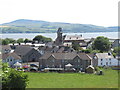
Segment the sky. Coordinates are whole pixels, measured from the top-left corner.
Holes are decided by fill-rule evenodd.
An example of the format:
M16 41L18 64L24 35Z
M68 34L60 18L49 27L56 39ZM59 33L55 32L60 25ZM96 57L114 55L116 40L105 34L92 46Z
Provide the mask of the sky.
M26 19L37 20L41 20L53 22L62 22L73 23L86 24L90 24L107 27L110 26L117 26L118 24L118 3L120 0L0 0L0 24L10 22L19 19Z

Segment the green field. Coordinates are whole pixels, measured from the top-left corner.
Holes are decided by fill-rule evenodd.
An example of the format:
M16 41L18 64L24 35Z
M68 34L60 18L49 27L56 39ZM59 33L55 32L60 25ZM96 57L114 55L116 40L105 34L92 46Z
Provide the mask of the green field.
M104 71L104 75L99 76L99 75L90 74L74 73L31 73L27 73L29 76L29 86L28 84L27 88L117 88L118 86L118 72L114 70L108 69L106 70L102 70Z

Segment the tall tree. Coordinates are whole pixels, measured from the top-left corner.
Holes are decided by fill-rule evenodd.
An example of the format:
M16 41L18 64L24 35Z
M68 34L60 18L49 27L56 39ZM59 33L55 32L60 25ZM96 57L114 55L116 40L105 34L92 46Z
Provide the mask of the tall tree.
M96 38L93 44L93 49L98 50L100 50L100 52L109 51L110 47L110 43L108 38L106 37L100 36Z

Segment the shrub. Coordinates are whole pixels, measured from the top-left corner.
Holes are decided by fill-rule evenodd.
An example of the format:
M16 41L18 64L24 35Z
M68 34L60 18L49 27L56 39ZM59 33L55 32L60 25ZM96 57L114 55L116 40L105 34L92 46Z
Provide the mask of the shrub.
M5 66L7 65L3 65L3 70L4 68L2 75L2 88L4 89L5 88L9 89L13 88L17 88L18 90L18 88L23 89L25 89L28 83L28 75L26 74L22 71L18 71L14 69L10 69L12 68L7 69L8 67Z

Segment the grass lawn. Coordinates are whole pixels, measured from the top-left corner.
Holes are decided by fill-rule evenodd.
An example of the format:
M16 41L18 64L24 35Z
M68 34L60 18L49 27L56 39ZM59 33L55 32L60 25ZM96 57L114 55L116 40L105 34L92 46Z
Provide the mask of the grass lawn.
M27 72L30 81L29 82L29 86L28 84L27 88L118 88L118 72L114 70L108 69L107 70L103 70L104 74L105 75L98 76L100 75L88 74L72 73L33 73L29 72L29 73Z

